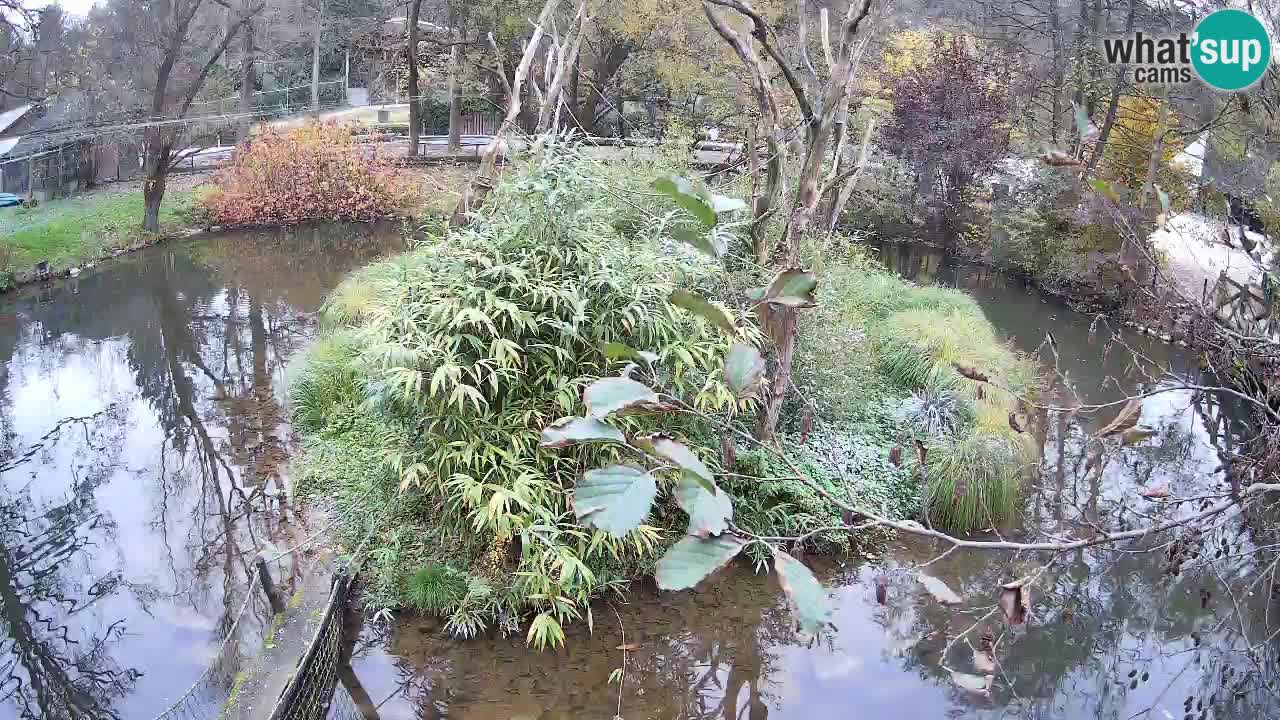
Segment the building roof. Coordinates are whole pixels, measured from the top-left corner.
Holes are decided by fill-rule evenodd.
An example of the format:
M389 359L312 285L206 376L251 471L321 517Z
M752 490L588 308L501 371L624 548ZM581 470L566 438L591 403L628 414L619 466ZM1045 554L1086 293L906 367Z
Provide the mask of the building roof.
M32 104L28 104L0 113L0 135L4 134L5 131L28 113L34 107Z

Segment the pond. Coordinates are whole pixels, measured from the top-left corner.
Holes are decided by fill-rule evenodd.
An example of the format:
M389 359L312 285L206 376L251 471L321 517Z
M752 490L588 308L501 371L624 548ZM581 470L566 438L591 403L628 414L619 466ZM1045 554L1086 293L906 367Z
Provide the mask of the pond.
M281 507L290 435L282 395L285 361L311 335L319 303L343 274L403 245L398 225L316 228L223 236L197 242L158 246L105 263L78 276L0 299L0 718L154 718L176 701L218 654L232 616L246 600L253 605L235 639L248 653L258 648L269 613L262 593L245 594L257 550L290 547L297 529L291 508ZM199 714L200 697L174 717L216 717L224 694L208 693L213 713ZM296 583L306 563L285 559L284 575Z
M399 247L399 227L337 227L216 238L148 249L67 280L0 300L0 718L120 717L148 720L168 708L221 650L229 619L245 601L252 607L237 637L247 655L266 631L267 603L246 591L254 553L291 547L303 530L283 496L290 445L283 394L286 361L314 332L314 311L343 273ZM925 543L893 543L882 555L816 562L837 597L836 632L813 644L797 636L775 579L738 566L694 592L658 594L650 582L593 608L593 629L572 627L566 650L538 654L526 649L522 637L451 640L434 619L361 619L345 684L361 702L343 718L812 718L816 717L1219 718L1280 717L1272 682L1280 674L1274 572L1254 551L1280 542L1260 517L1231 515L1198 538L1181 538L1176 554L1165 536L1121 552L1097 549L1061 555L1032 585L1029 622L1009 628L995 608L998 585L1042 567L1030 556L953 552L925 569L965 598L960 605L942 606L921 585L913 568L941 554ZM1161 510L1138 490L1165 487L1180 497L1216 494L1230 481L1224 461L1242 433L1234 409L1196 390L1178 389L1146 399L1140 418L1156 435L1098 459L1087 439L1116 414L1045 411L1029 420L1044 431L1042 470L1027 487L1024 525L1052 535L1079 536L1091 524L1141 524L1151 515L1194 511L1183 506ZM948 262L942 254L905 245L880 248L885 264L921 282L956 285L972 292L995 325L1021 349L1033 353L1052 332L1058 367L1070 383L1051 394L1054 404L1101 403L1201 376L1190 356L1123 332L1116 343L1105 324L1061 308L1009 277ZM948 670L982 674L974 653L990 645L997 664L989 697L958 688ZM223 688L183 717L214 717L228 687ZM310 571L304 558L290 559L286 578Z

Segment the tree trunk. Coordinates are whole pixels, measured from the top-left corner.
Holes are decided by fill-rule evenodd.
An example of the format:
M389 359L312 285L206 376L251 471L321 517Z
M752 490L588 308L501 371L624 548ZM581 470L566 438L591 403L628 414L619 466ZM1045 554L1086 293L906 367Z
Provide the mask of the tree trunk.
M152 233L160 232L159 213L165 190L170 154L170 146L161 129L153 127L146 131L145 159L144 164L145 173L144 186L144 213L143 230Z
M580 96L579 89L581 66L581 56L575 60L572 68L567 91L566 104L572 118L573 127L577 129L581 129L581 110L578 105Z
M409 141L408 156L413 157L417 156L422 122L421 112L418 59L419 21L422 0L412 0L408 20L408 40L407 44L409 111Z
M558 130L558 126L552 124L552 119L559 116L557 111L572 69L576 64L588 20L587 11L587 0L579 0L576 18L576 32L564 41L568 47L563 47L559 53L553 78L548 86L546 94L539 110L534 132L541 134L549 130Z
M1140 192L1138 200L1138 209L1145 209L1146 201L1154 186L1157 172L1161 163L1167 133L1168 99L1166 92L1166 97L1160 100L1157 123L1153 138L1153 145L1149 161L1146 178Z
M455 32L453 38L454 45L451 47L450 56L449 91L449 113L448 148L450 153L459 152L461 147L462 99L461 84L458 77L463 64L461 40L460 33Z
M320 109L319 87L321 42L323 26L323 0L320 0L314 31L312 59L311 86L311 103L313 112L318 116Z
M1053 143L1058 143L1060 136L1060 119L1062 115L1061 94L1065 71L1062 55L1062 45L1057 0L1049 0L1048 8L1052 62L1052 71L1050 134Z
M1099 135L1085 170L1085 176L1091 175L1101 159L1104 155L1106 144L1115 122L1117 115L1119 100L1125 84L1126 68L1120 67L1116 72L1107 110ZM1129 0L1125 28L1125 36L1132 32L1135 17L1136 5L1137 0Z
M256 84L256 68L253 48L254 44L254 29L251 21L245 23L242 48L243 53L241 69L240 110L244 117L240 121L239 125L238 139L242 140L248 137L252 122L254 91Z
M508 108L502 124L482 153L480 167L465 188L451 218L451 226L463 226L468 224L470 211L481 204L497 183L497 162L499 154L507 144L506 137L516 124L522 109L521 100L524 82L528 74L541 39L559 0L546 0L529 41L524 50L507 90ZM491 33L489 37L495 53L499 52Z

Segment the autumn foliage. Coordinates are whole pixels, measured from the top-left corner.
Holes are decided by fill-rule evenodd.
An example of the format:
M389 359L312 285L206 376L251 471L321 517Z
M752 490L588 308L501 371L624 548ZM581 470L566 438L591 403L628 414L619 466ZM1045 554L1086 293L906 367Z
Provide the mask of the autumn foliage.
M203 201L213 223L221 225L281 225L313 220L370 221L394 215L408 203L415 186L394 158L375 142L357 143L348 129L334 123L314 123L290 130L265 129L239 148L231 164L217 173L214 181L215 191Z

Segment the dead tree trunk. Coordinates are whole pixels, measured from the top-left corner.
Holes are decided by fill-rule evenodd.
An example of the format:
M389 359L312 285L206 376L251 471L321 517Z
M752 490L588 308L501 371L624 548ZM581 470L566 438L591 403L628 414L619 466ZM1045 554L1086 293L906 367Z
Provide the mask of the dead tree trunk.
M502 124L482 153L479 169L465 188L451 219L451 225L462 226L467 224L470 211L479 206L496 184L498 155L505 149L509 149L508 136L516 124L521 112L522 89L546 28L559 0L546 0L531 37L524 50L511 82L507 82L505 72L501 66L501 53L491 32L488 38L499 62L499 73L508 97L508 108Z
M587 13L587 0L579 0L576 18L576 28L563 43L557 42L561 46L558 53L554 74L541 104L536 124L536 132L540 134L554 128L553 119L559 116L558 110L571 72L576 65L582 39L585 34L587 24L590 19Z
M761 54L715 13L713 5L730 9L752 22L751 36L777 67L795 97L805 127L802 164L791 205L792 211L779 243L773 251L773 264L778 271L793 268L798 264L801 241L808 233L822 195L820 185L837 114L846 101L856 71L858 50L852 40L870 11L870 0L850 5L840 29L838 51L830 54L835 61L829 68L829 78L818 92L811 93L805 85L819 86L817 72L805 51L801 53L809 73L808 82L802 80L788 62L785 53L771 41L776 35L763 18L750 6L738 0L703 0L704 13L715 30L733 49L751 76L752 86L763 116L775 123L769 134L771 158L783 159L783 140L779 119L780 115L771 93L770 77ZM780 416L783 402L790 386L798 324L797 308L763 303L756 309L776 350L769 388L756 430L757 439L767 440L773 438ZM824 48L832 46L829 38L824 38ZM800 23L808 22L801 12Z

